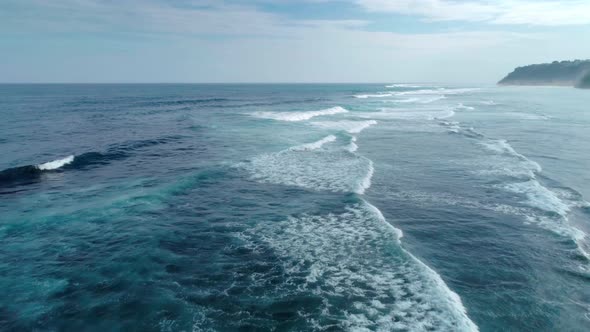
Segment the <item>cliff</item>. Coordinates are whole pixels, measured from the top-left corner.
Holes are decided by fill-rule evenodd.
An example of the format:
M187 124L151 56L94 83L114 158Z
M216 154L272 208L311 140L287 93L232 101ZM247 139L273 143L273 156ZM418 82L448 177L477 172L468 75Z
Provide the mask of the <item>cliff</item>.
M517 68L497 83L500 85L546 85L569 86L578 86L578 84L586 74L590 73L590 60L577 60L573 61L555 61L551 63L529 65Z
M590 89L590 72L587 73L587 74L580 79L576 86L578 88L586 89Z

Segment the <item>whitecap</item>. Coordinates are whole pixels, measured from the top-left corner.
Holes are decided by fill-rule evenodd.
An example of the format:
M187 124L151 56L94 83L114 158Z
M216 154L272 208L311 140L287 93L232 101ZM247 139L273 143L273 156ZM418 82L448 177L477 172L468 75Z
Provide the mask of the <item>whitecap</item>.
M261 118L270 119L281 121L288 121L292 122L309 120L314 117L321 116L325 116L338 114L347 112L349 111L339 106L330 108L316 111L289 112L256 112L252 113L253 116Z
M553 212L565 217L570 212L570 206L563 201L553 192L543 185L536 179L532 179L528 181L515 183L511 183L504 185L504 188L512 192L525 195L527 198L527 204L533 207L549 212Z
M315 142L304 144L290 148L291 151L307 151L319 149L324 145L328 143L334 142L337 138L333 135L329 135Z
M348 192L363 194L370 184L370 180L373 170L372 162L367 158L353 154L347 151L335 151L329 152L314 150L304 152L287 150L272 154L264 154L253 158L250 162L241 164L241 167L250 172L252 179L264 183L270 183L301 187L317 191Z
M41 164L37 165L38 170L53 170L58 169L74 161L75 155L71 155L64 158L55 160Z
M300 293L312 293L323 299L320 310L300 313L300 317L305 317L310 325L320 330L328 328L353 331L380 330L478 331L477 327L469 318L459 296L448 288L439 275L400 246L401 231L388 223L378 209L363 200L360 204L349 205L342 212L319 215L307 214L290 217L278 222L258 223L256 227L240 234L241 238L256 250L262 245L272 250L284 267L286 282L274 286L281 289L281 293L296 296Z
M467 106L462 103L459 103L455 108L455 109L460 110L475 110L475 108L471 106Z
M479 143L480 144L489 150L495 152L499 154L504 154L512 156L519 159L524 163L520 165L523 165L528 169L538 173L542 171L542 167L538 163L527 158L523 155L515 151L511 145L507 141L503 139L498 140L486 140Z
M378 112L368 112L360 113L362 112L355 113L355 116L363 118L370 118L396 120L432 120L452 117L456 114L452 109L446 108L427 108L423 109L415 108L380 108Z
M352 153L356 152L358 149L358 145L356 144L357 138L354 136L352 136L349 145L347 146L347 150Z
M416 97L400 99L385 100L384 102L395 103L408 103L427 104L432 103L439 100L445 99L447 98L443 95L435 95L437 96L427 97Z
M391 93L380 93L378 94L366 94L354 95L355 98L363 99L372 98L381 98L390 97L394 95Z
M276 153L270 153L257 156L250 161L237 165L249 172L253 180L265 183L269 183L300 187L317 191L348 192L363 194L370 186L373 173L373 162L367 158L351 152L350 146L336 146L330 149L323 149L319 148L328 142L332 142L336 139L329 136L320 141L290 148Z
M398 92L397 91L396 95L426 95L437 94L452 95L463 94L471 92L475 92L481 90L480 88L439 88L435 89L425 89L408 91Z

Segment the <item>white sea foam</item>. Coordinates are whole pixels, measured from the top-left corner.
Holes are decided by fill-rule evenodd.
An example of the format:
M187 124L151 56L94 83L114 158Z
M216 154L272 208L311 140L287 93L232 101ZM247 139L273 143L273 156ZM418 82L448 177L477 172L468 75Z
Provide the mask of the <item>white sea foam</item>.
M488 140L490 139L480 142L481 145L485 147L489 150L500 154L504 154L512 156L517 158L522 161L521 166L524 166L528 169L538 173L542 171L541 167L538 163L527 158L523 155L515 151L511 145L507 141L502 139L498 140Z
M301 145L290 148L291 151L307 151L319 149L324 145L328 143L333 142L337 139L334 135L329 135L318 141Z
M256 112L252 113L253 116L261 118L270 119L281 121L292 121L290 122L303 121L308 120L314 117L321 116L325 116L338 114L347 112L349 111L339 106L330 108L316 111L289 112Z
M528 201L526 202L531 206L549 212L553 212L565 217L570 212L570 206L563 201L553 192L546 187L541 185L539 181L535 179L530 180L525 182L511 183L504 186L504 188L512 192L522 194L526 196Z
M498 113L502 116L506 116L525 120L548 120L552 118L548 116L543 114L526 113L520 112L505 112L501 113Z
M507 175L523 179L525 181L512 182L499 186L500 188L525 197L524 204L532 208L543 211L550 214L546 215L532 211L521 214L527 223L536 225L559 235L572 239L576 244L581 254L590 259L589 247L585 241L587 237L586 233L570 223L568 216L574 207L585 207L588 203L582 199L580 195L573 195L570 191L551 189L541 183L537 178L536 174L542 171L541 166L518 152L505 140L492 140L484 138L485 140L479 144L498 154L497 158L487 157L490 167L481 174Z
M359 133L365 129L373 125L377 125L377 121L373 120L365 121L358 121L342 120L340 121L334 121L312 122L311 124L318 127L343 131L353 134Z
M407 98L403 99L399 99L391 100L387 100L387 102L404 103L416 103L421 101L421 99L419 98Z
M455 108L455 109L460 110L475 110L475 108L470 106L467 106L462 103L459 103Z
M463 129L460 126L459 122L451 121L440 121L439 124L446 127L448 132L455 133L461 133L459 132Z
M362 194L371 186L371 181L374 174L374 170L373 163L371 160L369 160L368 169L366 174L362 179L359 184L358 188L357 193Z
M74 160L75 156L74 155L70 155L70 156L60 159L55 160L41 164L37 165L38 170L53 170L58 169L70 163Z
M435 94L452 95L463 94L471 92L475 92L481 90L480 88L439 88L435 89L425 89L408 91L398 92L394 93L397 95L430 95Z
M239 235L254 250L270 247L283 265L287 281L274 286L284 295L296 296L301 293L312 293L323 299L321 310L300 312L300 316L318 330L330 328L339 330L358 331L372 330L381 331L400 330L423 331L478 331L477 327L468 317L459 297L449 289L439 275L399 246L400 231L387 222L379 210L366 202L347 206L342 212L320 215L301 215L277 222L260 223L254 228Z
M427 108L423 109L417 108L380 108L378 112L365 112L363 113L359 112L354 114L355 116L363 118L373 118L385 120L431 120L448 118L454 116L455 112L451 109L447 108Z
M391 93L380 93L376 94L364 94L356 95L353 97L361 99L374 98L381 98L390 97L394 95Z
M362 194L370 187L373 170L372 161L349 151L349 146L338 146L331 149L296 149L292 148L275 153L261 155L254 158L249 162L238 165L250 172L252 179L260 182L296 186L318 191L351 192Z
M423 104L427 104L432 103L439 100L445 99L447 98L443 95L434 95L436 96L420 97L413 97L409 98L399 99L384 100L383 102L394 103L410 103Z
M356 144L357 138L354 136L352 136L350 141L349 146L348 144L347 150L352 153L356 152L358 149L358 145Z
M497 105L495 101L491 100L484 100L480 102L481 104L490 106L493 105Z
M499 187L514 193L523 194L527 199L524 206L516 206L512 204L495 203L475 200L471 198L449 193L435 192L435 193L416 191L392 192L386 191L388 196L393 198L412 201L416 206L427 207L444 205L459 206L470 209L494 211L503 214L516 216L523 219L526 224L532 224L558 235L572 239L576 243L580 253L590 260L589 248L586 242L587 234L570 224L566 215L572 206L587 206L587 202L579 201L579 197L575 197L575 201L568 201L555 192L543 186L534 180L521 183L513 183ZM554 216L541 214L535 209L558 214Z

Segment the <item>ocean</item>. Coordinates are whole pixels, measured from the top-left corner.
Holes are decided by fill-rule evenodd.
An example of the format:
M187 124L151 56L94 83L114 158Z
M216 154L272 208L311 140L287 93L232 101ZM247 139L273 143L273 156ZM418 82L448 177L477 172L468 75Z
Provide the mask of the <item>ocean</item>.
M590 327L590 239L590 93L563 87L509 87L403 83L392 84L144 84L0 85L0 331L587 331Z

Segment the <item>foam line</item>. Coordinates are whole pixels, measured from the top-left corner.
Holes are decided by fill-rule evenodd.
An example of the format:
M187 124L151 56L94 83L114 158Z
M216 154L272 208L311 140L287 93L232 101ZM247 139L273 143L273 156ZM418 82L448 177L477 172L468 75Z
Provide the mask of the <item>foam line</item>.
M400 246L402 232L386 221L381 212L374 206L362 200L355 204L348 205L339 212L316 215L307 214L289 217L284 220L257 224L257 226L240 234L242 240L256 250L262 246L265 250L271 249L285 268L285 282L276 285L282 294L296 295L311 292L323 299L320 314L306 321L318 330L331 329L354 331L478 331L477 327L469 318L459 296L449 289L439 275Z
M252 113L253 116L261 118L270 119L281 121L287 121L292 122L303 121L308 120L314 117L321 116L325 116L348 112L349 111L339 106L330 108L316 111L290 112L256 112Z
M301 145L293 147L290 148L291 151L308 151L320 149L323 145L328 143L333 142L337 139L334 135L329 135L318 141Z

